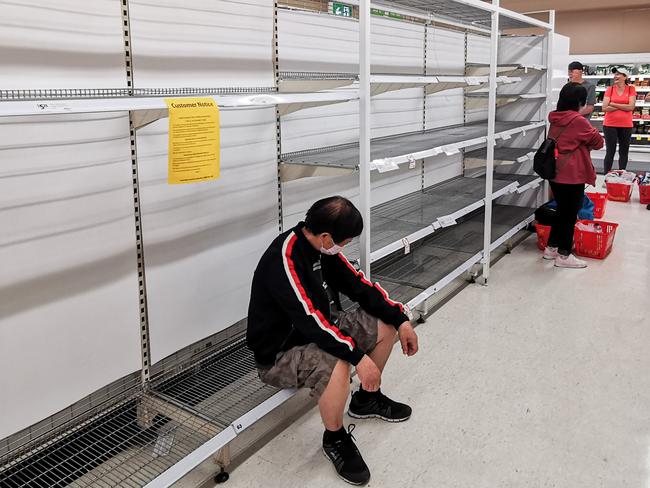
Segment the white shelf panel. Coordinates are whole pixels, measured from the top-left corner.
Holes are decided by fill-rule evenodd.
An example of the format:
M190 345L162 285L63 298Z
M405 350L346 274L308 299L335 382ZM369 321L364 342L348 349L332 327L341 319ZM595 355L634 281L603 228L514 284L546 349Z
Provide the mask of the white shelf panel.
M524 74L539 72L540 73L546 71L546 66L534 64L499 64L497 67L497 74L504 76L518 76ZM489 74L490 65L486 63L467 63L467 72L472 75L479 76L484 76Z
M417 87L427 87L427 94L435 93L456 88L467 88L471 90L485 89L489 81L487 76L422 75L400 74L373 74L370 79L371 87L371 95L375 96L383 93ZM279 88L281 92L308 93L354 85L358 80L358 75L354 73L334 73L282 72L280 76ZM521 77L503 76L498 76L497 85L503 85L521 82Z
M499 29L527 29L533 27L551 30L551 25L523 14L505 9L495 7L488 3L475 0L384 0L379 4L372 4L373 7L390 10L403 15L411 15L416 17L427 18L434 17L436 21L443 22L448 19L452 23L458 22L462 25L485 30L491 27L491 11L499 10L500 16ZM355 0L351 0L351 3L358 4Z
M543 103L546 98L546 93L506 94L496 93L496 103L497 107L501 107L513 103L521 101L539 103ZM489 103L489 94L486 92L473 92L465 94L467 98L466 107L470 110L476 110L482 107L486 107Z
M165 98L187 98L189 97L134 97L60 100L32 100L0 102L0 117L51 114L71 114L136 111L136 126L140 127L161 118L167 117L168 113ZM332 92L285 94L270 94L266 93L239 95L216 95L205 97L214 99L219 108L261 108L275 105L280 106L281 115L312 107L344 102L359 99L356 91L342 93ZM190 98L203 97L199 95L194 95Z

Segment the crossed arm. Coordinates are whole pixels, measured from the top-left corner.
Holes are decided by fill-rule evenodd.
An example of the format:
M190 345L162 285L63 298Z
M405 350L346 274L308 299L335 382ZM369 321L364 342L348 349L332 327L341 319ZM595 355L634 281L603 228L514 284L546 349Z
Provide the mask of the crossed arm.
M636 103L636 96L631 95L629 98L628 103L624 104L620 104L611 102L611 97L604 97L603 104L603 112L612 112L618 110L629 112L634 111Z

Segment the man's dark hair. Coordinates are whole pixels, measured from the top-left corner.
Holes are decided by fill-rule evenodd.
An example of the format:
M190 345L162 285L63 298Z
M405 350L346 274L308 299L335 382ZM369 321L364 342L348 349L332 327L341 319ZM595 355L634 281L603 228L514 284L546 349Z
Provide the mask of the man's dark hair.
M587 90L581 83L570 82L565 85L560 92L557 107L557 111L579 111L580 107L586 105L587 95Z
M571 70L579 70L584 71L584 66L581 62L577 61L573 61L568 65L568 69Z
M363 219L357 208L346 198L339 196L332 196L318 201L314 203L307 213L305 221L305 227L313 234L329 233L336 244L339 244L347 239L351 239L360 235L363 229Z

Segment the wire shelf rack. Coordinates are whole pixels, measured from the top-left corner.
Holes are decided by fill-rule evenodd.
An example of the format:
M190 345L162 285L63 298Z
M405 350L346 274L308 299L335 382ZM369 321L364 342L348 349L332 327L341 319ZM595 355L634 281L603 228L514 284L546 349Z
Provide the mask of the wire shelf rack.
M213 429L205 429L205 421L178 423L163 415L157 415L145 426L140 418L139 410L147 401L143 393L139 393L67 433L36 452L22 456L0 468L0 485L4 488L45 488L70 486L75 487L141 487L184 457L210 438Z
M407 255L394 256L372 267L373 277L381 282L385 281L415 288L425 289L443 278L471 258L473 254L438 247L426 241L419 244Z
M272 93L278 90L274 87L228 87L220 88L198 87L189 87L185 88L105 88L87 89L79 88L8 90L0 90L0 101L43 100L102 99L136 97L149 97L205 95L230 95L241 94Z
M479 178L457 177L419 191L408 194L375 207L371 211L371 252L377 251L391 244L434 224L438 219L471 208L485 199L485 181ZM359 243L356 239L346 247L346 254L352 261L359 258ZM497 193L509 186L514 180L509 181L494 179L493 192Z
M380 280L390 281L402 285L425 289L441 280L482 251L483 247L484 211L480 210L474 213L459 224L438 231L414 245L409 254L394 254L373 264L372 270L373 276ZM494 205L493 210L492 238L495 242L535 212L533 208L502 205Z
M371 143L371 161L401 156L459 143L487 136L487 122L475 122L466 124L373 139ZM280 157L283 164L295 164L332 167L337 168L357 169L359 162L359 144L350 144L284 154ZM530 125L531 121L513 122L496 121L496 133L522 128Z
M160 375L146 390L140 387L117 403L82 421L77 419L75 426L35 446L15 452L0 459L0 484L1 488L90 487L142 487L206 442L230 427L237 419L275 394L278 390L262 383L257 377L253 356L241 338L226 346L218 345L219 350L188 367L180 368L175 375Z
M278 389L265 385L259 380L253 355L242 339L225 351L203 361L190 370L180 373L175 377L153 385L152 391L163 398L182 406L189 411L212 422L223 425L229 425L249 411L275 394Z
M529 155L534 154L535 149L528 147L506 147L498 146L500 147L495 147L494 156L495 161L502 161L517 162L525 159L529 159ZM467 152L465 154L466 158L471 158L485 160L487 157L487 147Z

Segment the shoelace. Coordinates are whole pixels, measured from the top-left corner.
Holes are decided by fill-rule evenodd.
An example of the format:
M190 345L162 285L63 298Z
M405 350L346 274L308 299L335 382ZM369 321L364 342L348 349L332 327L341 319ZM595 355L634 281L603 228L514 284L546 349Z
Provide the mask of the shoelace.
M357 440L352 433L356 429L356 424L349 424L345 437L336 441L335 444L340 451L340 454L344 457L350 451L354 453L358 452L355 444L352 442Z
M352 433L355 429L356 428L356 424L349 424L348 426L347 433L352 440L356 441L356 439L353 435Z

